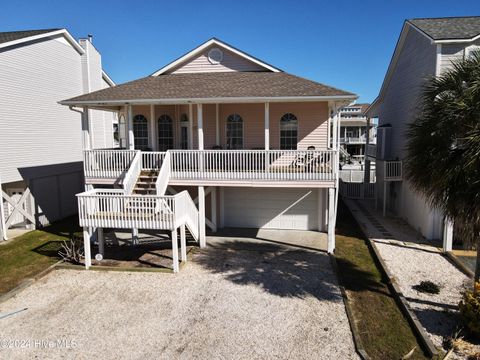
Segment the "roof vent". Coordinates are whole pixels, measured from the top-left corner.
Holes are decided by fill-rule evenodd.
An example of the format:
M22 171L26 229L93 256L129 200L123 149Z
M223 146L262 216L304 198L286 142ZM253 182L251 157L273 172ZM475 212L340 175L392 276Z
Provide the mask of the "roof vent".
M223 52L218 48L212 48L208 53L208 59L211 64L219 64L223 59Z

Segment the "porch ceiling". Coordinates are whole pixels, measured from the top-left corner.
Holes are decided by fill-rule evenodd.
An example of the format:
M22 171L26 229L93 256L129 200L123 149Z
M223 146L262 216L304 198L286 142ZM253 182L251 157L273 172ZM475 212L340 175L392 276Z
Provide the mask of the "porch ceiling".
M355 99L357 95L336 88L282 72L226 72L222 73L201 73L162 75L155 77L151 76L106 89L101 90L59 102L65 105L90 105L117 106L125 104L148 103L228 102L280 101L318 101Z

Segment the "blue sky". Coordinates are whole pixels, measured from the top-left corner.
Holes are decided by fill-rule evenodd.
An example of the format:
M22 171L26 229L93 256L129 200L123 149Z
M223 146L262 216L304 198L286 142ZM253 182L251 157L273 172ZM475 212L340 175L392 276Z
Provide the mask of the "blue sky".
M404 20L409 18L480 15L480 2L476 0L418 0L348 1L344 0L326 1L243 0L237 1L222 0L198 1L104 1L100 0L66 1L7 1L1 5L0 18L0 31L8 31L28 29L66 27L75 38L84 37L90 33L94 35L94 44L102 54L104 68L118 84L151 74L157 69L212 37L216 37L288 72L350 91L359 95L362 102L370 102L375 98L380 87Z

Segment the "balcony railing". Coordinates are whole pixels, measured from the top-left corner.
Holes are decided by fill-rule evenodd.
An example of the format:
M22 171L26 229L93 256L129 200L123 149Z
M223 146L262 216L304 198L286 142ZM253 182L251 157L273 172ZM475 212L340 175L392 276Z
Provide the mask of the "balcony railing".
M189 181L202 180L235 181L331 181L336 179L338 166L336 152L331 150L193 150L168 150L170 167L169 178L173 180ZM113 179L125 177L138 151L122 150L89 150L84 152L84 158L85 178L90 179ZM154 152L141 152L141 170L160 170L165 159L166 153Z
M341 137L340 139L340 143L353 144L362 144L366 143L366 138L365 136L361 136L359 137Z
M387 181L400 181L404 178L403 177L402 161L385 161L384 164L384 180Z
M171 150L171 180L214 180L229 181L233 180L258 181L268 180L273 181L325 181L334 180L337 172L335 151L294 150L182 150Z

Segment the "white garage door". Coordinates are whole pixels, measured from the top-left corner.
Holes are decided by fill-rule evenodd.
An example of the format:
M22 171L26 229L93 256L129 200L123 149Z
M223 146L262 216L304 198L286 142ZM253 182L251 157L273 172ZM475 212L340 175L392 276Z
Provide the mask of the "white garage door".
M280 189L262 188L231 188L225 187L225 226L230 227L266 228L277 229L317 230L318 226L317 205L318 193L316 189L290 189L284 188Z

